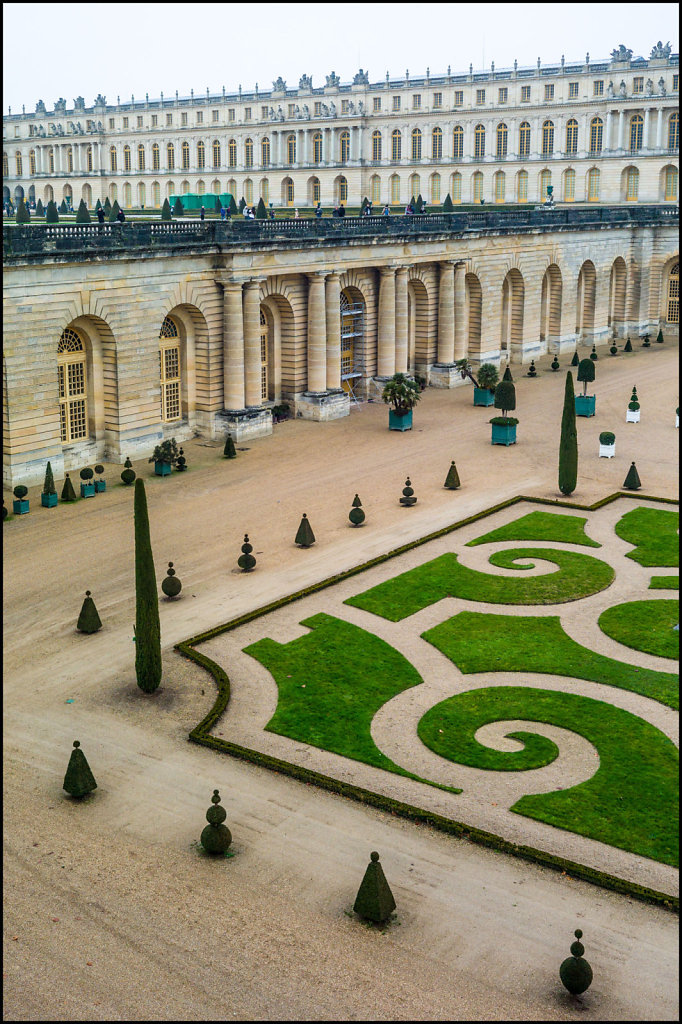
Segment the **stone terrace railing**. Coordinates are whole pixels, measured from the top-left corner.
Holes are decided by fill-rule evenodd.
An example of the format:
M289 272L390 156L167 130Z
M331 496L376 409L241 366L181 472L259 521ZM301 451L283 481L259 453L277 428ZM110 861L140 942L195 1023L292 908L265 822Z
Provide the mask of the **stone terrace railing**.
M246 244L291 241L350 241L361 238L384 238L438 234L461 234L480 231L498 233L577 228L604 225L627 225L678 224L679 214L678 206L595 206L586 207L533 208L506 210L486 210L406 216L385 216L298 219L206 221L192 220L110 223L3 226L3 259L8 260L32 256L49 256L53 254L118 252L138 249L207 248L230 248Z

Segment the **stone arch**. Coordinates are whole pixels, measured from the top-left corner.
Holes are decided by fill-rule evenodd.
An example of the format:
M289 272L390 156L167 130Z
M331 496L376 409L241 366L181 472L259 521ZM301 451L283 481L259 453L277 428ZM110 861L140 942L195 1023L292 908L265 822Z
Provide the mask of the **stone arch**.
M15 186L14 193L14 200L16 206L23 199L25 195L24 190L22 186L18 184Z
M60 330L58 339L66 328L74 329L83 340L86 358L88 438L72 443L64 450L64 464L65 470L81 466L85 462L106 457L120 458L120 425L118 387L117 349L114 334L109 320L98 314L97 309L104 313L98 300L91 302L88 295L81 293L68 311ZM55 341L55 378L56 374L56 353L57 343Z
M281 205L285 207L293 207L295 202L295 188L293 179L289 176L287 176L282 179L281 186Z
M500 350L507 355L510 361L522 362L524 319L524 308L525 288L523 276L518 268L512 267L505 276L502 287L502 306Z
M347 204L348 200L348 181L346 175L340 174L334 178L333 185L333 191L334 203L337 204L342 203Z
M672 333L679 333L679 254L675 254L666 260L661 269L660 278L658 319L660 324Z
M433 354L430 350L429 319L429 293L421 272L413 268L408 279L408 371L416 370L424 375L433 359Z
M354 360L356 365L363 370L364 380L359 386L366 390L369 378L376 372L377 348L377 317L378 285L375 280L379 273L357 270L341 272L339 284L341 294L345 294L348 300L353 303L361 303L363 308L362 337L354 347Z
M610 273L609 290L608 323L613 338L622 337L625 331L626 315L627 269L625 261L620 255L613 262Z
M481 360L482 318L482 307L483 295L479 277L474 273L470 271L465 273L465 312L466 334L466 354L470 359Z
M92 205L92 190L91 186L87 183L85 183L82 188L82 193L81 197L84 202L89 209Z
M321 198L321 185L319 177L312 175L307 179L307 206L315 206ZM316 185L319 198L316 198Z
M293 399L296 394L305 390L307 378L307 365L300 358L300 347L296 345L297 323L294 311L294 290L290 282L278 277L268 277L261 287L260 306L268 322L268 400L277 402L283 398Z
M559 346L561 331L561 317L563 286L561 271L556 263L552 262L548 266L543 276L541 292L540 342L543 343L543 351L550 351L552 346Z
M596 270L591 260L587 260L582 264L578 277L576 315L576 333L580 342L587 343L593 341L596 300Z
M678 168L673 164L667 164L660 169L659 177L658 200L668 202L678 202L679 196L679 175Z
M31 184L28 189L28 199L31 204L35 204L35 185Z
M44 203L46 204L51 201L54 201L54 191L52 185L46 184L44 188Z
M71 185L67 183L63 187L63 200L66 200L73 207L73 190Z
M181 368L182 422L187 431L187 437L196 428L198 419L202 419L202 426L209 426L203 422L213 407L213 391L222 387L222 355L218 360L212 353L204 297L193 283L179 282L169 294L160 311L158 321L159 332L165 316L169 316L176 322L181 343Z
M3 204L6 204L10 200L11 196L10 190L7 185L3 185Z

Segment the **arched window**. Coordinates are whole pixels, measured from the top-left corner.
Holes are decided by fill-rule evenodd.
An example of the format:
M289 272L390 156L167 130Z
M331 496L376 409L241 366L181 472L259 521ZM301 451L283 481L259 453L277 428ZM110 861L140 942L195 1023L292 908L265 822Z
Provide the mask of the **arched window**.
M564 178L564 193L563 198L565 202L571 202L575 201L575 184L576 178L575 169L570 168L565 171Z
M678 172L677 168L673 166L666 167L664 199L668 201L677 200L678 194Z
M350 157L350 131L345 130L340 133L339 142L340 146L339 157L341 163L347 163Z
M144 145L140 144L138 147L138 170L142 171L145 170L145 152Z
M442 158L442 140L443 134L441 128L435 127L432 132L432 159L439 160Z
M315 177L312 180L312 202L316 204L321 201L321 187L319 179Z
M408 189L411 197L414 197L416 203L416 198L420 193L421 186L420 177L417 173L410 176L408 183ZM419 210L415 209L415 213L419 213Z
M679 150L679 115L676 111L670 117L668 124L668 143L667 148L670 150Z
M551 184L551 172L545 168L540 175L540 201L543 202L549 198L548 188Z
M506 157L507 153L508 132L507 125L503 123L497 125L496 134L496 156L498 159Z
M86 168L88 172L93 172L93 150L92 145L88 145L86 149Z
M161 398L161 418L164 423L181 419L181 372L180 341L177 326L172 317L166 316L162 325L159 338L160 342L159 355Z
M232 168L236 167L237 161L237 147L236 140L233 138L228 141L228 166Z
M159 145L155 142L152 146L152 169L156 171L160 170L160 152Z
M54 174L55 168L55 164L54 149L50 148L48 151L48 165L49 173Z
M530 153L531 132L530 125L526 120L520 125L519 132L519 156L524 157L528 157Z
M146 187L144 182L140 182L138 185L138 204L140 208L144 208L146 204Z
M440 204L441 200L441 179L440 174L435 173L431 176L430 183L430 201L432 205Z
M270 163L271 146L269 137L264 137L261 142L261 162L263 167L268 167Z
M62 333L58 346L58 382L61 442L68 443L88 437L87 398L87 372L85 346L79 334L71 328L66 328Z
M472 181L472 197L473 203L480 203L483 197L483 174L480 172L475 172Z
M391 204L398 204L400 201L400 175L392 175L390 179L390 188Z
M189 194L190 190L190 186L189 181L185 180L184 180L181 185L181 193L184 195Z
M566 155L574 155L577 153L578 143L578 123L576 119L572 118L567 122L566 129Z
M7 153L3 151L3 177L9 177L9 166Z
M212 144L212 155L213 169L219 169L221 161L221 145L219 140L215 139Z
M155 208L159 208L161 205L161 190L159 181L152 184L152 201Z
M588 173L588 180L587 197L588 201L599 201L600 183L600 171L596 168L592 168Z
M201 139L197 144L197 169L201 170L205 168L205 144Z
M475 158L483 158L485 155L485 128L481 123L475 126L474 135L474 154Z
M451 177L451 197L453 204L457 204L461 203L462 187L462 180L460 172L454 172Z
M253 205L253 183L251 179L247 178L244 182L244 194L246 201L248 205Z
M494 186L495 184L495 203L505 203L506 175L502 172L497 172L495 175Z
M378 175L374 175L371 179L371 192L370 196L372 204L378 204L381 199L381 180Z
M382 158L382 135L379 130L375 130L372 134L372 161L380 161Z
M639 175L638 169L634 167L628 167L626 174L626 193L625 197L626 201L636 201L638 197Z
M518 173L518 192L517 201L520 203L524 203L528 201L528 174L524 169Z
M338 179L338 194L340 202L347 202L348 198L348 186L347 179L343 176Z
M285 201L288 206L293 206L294 202L294 181L290 178L285 179Z
M593 154L601 153L602 149L603 131L603 121L598 117L594 117L590 123L590 153Z
M260 365L261 399L265 403L268 399L269 394L268 381L268 345L269 333L266 315L261 306L260 313L260 352L261 356Z
M245 167L249 168L253 168L254 148L253 140L250 138L246 138L244 145L244 155Z
M167 169L172 171L175 167L174 156L174 146L172 142L167 144Z
M131 171L131 153L130 146L126 145L124 148L124 170L127 172Z
M463 143L464 131L462 126L456 126L453 131L453 159L462 159L463 155Z
M296 161L296 136L292 134L287 137L286 145L287 155L287 164L294 164Z
M36 174L36 163L35 150L31 150L29 153L29 172L32 176Z
M401 133L397 128L392 132L391 139L392 144L391 153L391 158L393 162L401 160L401 149L402 137Z
M550 120L548 120L543 123L542 130L542 156L548 156L553 154L554 138L554 123Z
M109 150L110 160L110 169L113 173L117 171L117 154L116 147L112 145Z
M181 148L181 169L186 170L190 169L190 149L188 141L183 141Z
M418 128L414 128L411 134L411 160L421 160L422 142L422 133Z
M679 262L671 268L668 286L667 317L666 317L668 324L679 324Z
M200 179L197 183L196 188L197 195L201 195L205 194L205 182Z
M269 179L265 178L261 180L260 187L260 194L265 204L269 203Z
M641 115L637 114L631 117L630 122L630 150L633 152L639 151L642 147L643 141L643 119Z
M68 146L66 152L66 165L67 172L72 173L74 164L73 157L73 150L71 146Z
M129 208L132 206L132 189L130 183L125 183L123 187L123 203L124 207Z
M313 163L318 164L322 163L323 153L322 147L323 145L322 132L315 132L313 136Z

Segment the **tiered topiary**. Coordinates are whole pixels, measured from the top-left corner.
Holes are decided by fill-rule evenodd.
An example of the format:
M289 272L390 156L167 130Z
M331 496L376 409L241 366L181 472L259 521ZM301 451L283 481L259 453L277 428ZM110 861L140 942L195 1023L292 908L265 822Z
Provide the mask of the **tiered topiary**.
M22 197L17 207L15 218L16 224L26 223L30 223L30 213Z
M92 468L86 467L81 470L79 474L82 482L80 486L81 497L86 498L95 495L95 487L92 481L94 474Z
M76 223L90 223L91 221L90 215L84 200L82 198L77 211L76 218Z
M610 347L609 351L612 356L616 356L618 353L618 349L614 338Z
M164 594L170 599L177 597L182 589L182 582L177 578L175 569L173 567L173 562L169 562L166 577L162 580L161 588Z
M551 370L555 372L559 370L560 368L560 364L557 355L555 354L553 358L553 360L551 364Z
M580 995L588 989L593 979L593 974L591 966L583 957L585 950L580 940L583 934L578 928L574 933L577 940L570 947L571 956L565 959L560 965L559 973L563 986L573 995Z
M576 350L573 355L570 365L575 367L578 366L580 361L579 358L577 350Z
M63 789L70 795L76 798L82 798L98 787L86 758L80 747L79 741L73 740L73 747L63 784Z
M450 213L454 211L454 206L451 199L450 194L448 193L443 203L442 212L446 213Z
M636 468L635 462L633 461L627 475L623 485L624 489L636 490L642 487L639 475Z
M460 486L460 480L454 460L453 460L449 469L443 486L447 489L458 489Z
M58 503L58 498L57 494L50 462L48 461L46 468L42 492L41 493L41 505L44 507L55 507Z
M226 439L223 453L225 458L231 459L237 457L234 441L231 434L228 432Z
M304 513L295 538L295 544L304 547L308 547L315 543L315 537L306 514Z
M391 890L379 861L379 852L373 851L370 856L370 862L366 870L355 900L353 911L365 919L380 924L385 923L397 907Z
M176 470L181 473L187 469L186 461L187 462L184 452L183 448L181 447L178 454L176 461Z
M90 634L96 632L101 628L102 624L95 605L94 601L91 596L91 592L87 589L85 596L77 623L76 629L80 632Z
M650 347L650 334L646 333L641 337L641 338L643 342L643 346L641 347Z
M238 565L242 572L250 572L256 567L256 559L252 552L254 547L250 544L248 534L244 534L244 542L241 547L242 554L238 559Z
M558 482L561 493L568 496L574 492L577 483L578 449L575 404L575 399L572 374L569 370L566 375L564 403L562 416L559 457L559 471Z
M48 203L46 211L46 224L54 224L59 222L59 217L57 207L54 201L50 200Z
M68 471L65 476L65 479L62 491L59 499L63 502L75 502L77 499Z
M260 197L256 208L256 219L267 219L267 210L264 201L262 197Z
M128 486L134 482L136 478L136 474L132 467L132 461L127 457L124 464L124 469L121 474L121 478L124 484Z
M13 489L14 498L13 507L13 511L15 515L25 514L30 511L29 500L27 499L28 489L25 485L16 485Z
M170 204L168 198L165 197L161 212L161 221L171 221L172 217Z
M633 351L630 337L628 336L626 340L626 342L624 346L623 351L629 353Z
M352 503L352 507L349 513L349 519L352 525L356 527L361 526L364 522L365 518L365 514L361 507L361 502L357 493L356 493Z
M533 378L537 376L537 373L534 361L532 358L529 369L526 375L528 377Z
M184 214L184 207L179 197L177 197L173 207L172 215L176 217L182 217Z
M596 346L594 343L589 357L591 360L596 361L598 360L598 355L596 350Z
M402 497L398 500L403 507L411 507L415 505L418 499L414 495L414 491L411 485L410 477L408 477L405 482L405 486L402 491Z
M146 693L153 693L161 683L162 669L158 599L150 535L147 504L144 481L138 478L135 483L134 515L135 549L136 614L135 631L136 648L135 661L137 684Z
M95 493L102 493L106 491L106 482L101 478L105 470L103 464L97 464L94 468L95 473L98 475L98 479L95 482Z
M662 329L659 328L659 330L656 338L656 342L660 344L664 343L664 341Z
M640 418L640 405L635 387L633 387L632 395L628 407L626 415L626 422L639 422Z
M221 800L219 792L216 788L211 799L213 805L206 811L206 818L209 824L205 826L201 834L200 842L205 851L210 854L224 854L228 849L232 840L231 832L224 823L227 816L225 809L219 805Z

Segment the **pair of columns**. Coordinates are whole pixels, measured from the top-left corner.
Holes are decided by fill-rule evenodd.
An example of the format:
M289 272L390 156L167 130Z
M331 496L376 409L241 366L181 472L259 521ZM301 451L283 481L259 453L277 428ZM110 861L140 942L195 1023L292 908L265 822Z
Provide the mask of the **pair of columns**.
M437 363L441 365L451 365L458 360L464 358L466 353L465 314L465 265L463 261L450 260L439 264Z
M262 406L261 377L262 365L260 327L260 284L262 279L252 279L246 282L230 280L223 282L223 398L224 408L231 412L243 411L247 408L254 408Z

